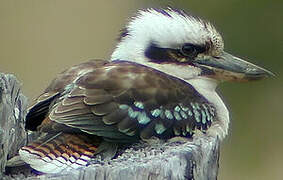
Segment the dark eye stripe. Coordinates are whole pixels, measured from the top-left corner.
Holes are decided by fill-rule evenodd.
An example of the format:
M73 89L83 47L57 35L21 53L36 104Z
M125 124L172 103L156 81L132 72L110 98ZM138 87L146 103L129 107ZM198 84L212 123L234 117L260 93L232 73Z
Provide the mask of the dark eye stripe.
M178 49L162 48L153 43L152 42L148 48L147 48L145 52L145 56L155 63L172 62L180 62L180 58L181 59L185 58L189 60L193 60L199 53L202 53L206 51L206 47L200 46L199 45L187 44L183 45L182 48Z
M177 61L170 55L170 51L174 49L162 48L161 48L156 45L152 43L146 50L145 52L145 56L151 60L154 60L154 62L159 62L159 63L171 61ZM177 51L176 49L175 51Z

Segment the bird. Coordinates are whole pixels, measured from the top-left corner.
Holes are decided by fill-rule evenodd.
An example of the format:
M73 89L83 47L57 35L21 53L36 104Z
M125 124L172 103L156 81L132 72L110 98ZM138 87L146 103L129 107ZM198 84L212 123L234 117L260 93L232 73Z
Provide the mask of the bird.
M18 151L22 160L36 170L45 173L58 173L87 166L92 158L98 155L112 159L117 152L117 148L123 145L129 145L141 141L146 141L154 138L166 140L176 137L193 138L200 132L208 136L218 137L221 141L228 133L229 121L229 112L216 90L217 85L224 81L233 81L240 82L258 80L273 74L269 71L224 51L224 43L221 35L212 24L208 21L179 9L169 8L151 8L138 10L121 31L118 40L117 45L109 59L103 60L91 60L71 67L60 73L49 85L42 94L35 99L28 109L25 128L30 131L41 132L39 138L23 147Z

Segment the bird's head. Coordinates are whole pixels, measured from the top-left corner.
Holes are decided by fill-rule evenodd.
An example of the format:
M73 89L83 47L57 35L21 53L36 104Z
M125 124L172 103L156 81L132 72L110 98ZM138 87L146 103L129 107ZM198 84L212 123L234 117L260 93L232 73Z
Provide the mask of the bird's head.
M189 81L196 78L206 78L216 82L228 80L231 81L242 81L256 79L260 79L273 73L230 54L224 51L224 43L221 36L212 24L199 18L186 13L183 11L170 8L164 9L151 9L141 10L130 21L126 27L122 32L117 47L112 55L111 60L123 60L130 61L145 65L156 69L184 80Z

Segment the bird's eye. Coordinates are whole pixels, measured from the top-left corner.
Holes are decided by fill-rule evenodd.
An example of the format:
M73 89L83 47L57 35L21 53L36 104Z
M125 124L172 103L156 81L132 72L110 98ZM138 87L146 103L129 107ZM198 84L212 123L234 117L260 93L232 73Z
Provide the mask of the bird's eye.
M197 48L197 47L192 44L186 44L182 46L181 51L182 54L187 57L193 57L197 56L198 53Z

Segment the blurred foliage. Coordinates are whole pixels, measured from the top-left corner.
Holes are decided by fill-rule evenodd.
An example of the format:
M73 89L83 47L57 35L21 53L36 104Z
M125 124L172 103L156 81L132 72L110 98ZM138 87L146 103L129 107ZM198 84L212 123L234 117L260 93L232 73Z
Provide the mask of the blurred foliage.
M134 0L113 1L69 0L27 0L23 1L17 0L0 0L0 71L16 74L23 83L25 94L32 98L36 97L47 85L50 80L59 72L68 67L91 58L108 58L115 46L115 39L129 16L135 12L137 8L168 6L184 9L213 22L224 38L226 51L238 56L245 58L274 72L276 77L257 82L241 83L224 83L218 88L231 112L231 120L230 133L222 145L219 179L256 179L260 180L271 179L282 179L283 145L282 129L283 125L282 109L283 95L283 77L282 73L283 67L283 0L277 0L197 0L177 0L173 1L159 0L146 0L142 1Z

